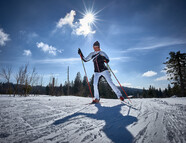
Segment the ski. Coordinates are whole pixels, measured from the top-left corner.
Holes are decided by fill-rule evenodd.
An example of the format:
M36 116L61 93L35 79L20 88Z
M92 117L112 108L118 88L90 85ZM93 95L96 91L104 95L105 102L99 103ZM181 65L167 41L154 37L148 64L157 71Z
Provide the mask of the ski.
M105 102L100 101L97 103L92 103L92 102L88 104L100 104Z
M104 102L92 103L92 102L88 104L100 104Z
M90 102L91 103L87 103L84 105L89 105L98 104L105 103L103 102L94 103Z
M101 104L99 103L87 103L85 104L83 105L90 105Z
M132 106L132 104L126 101L122 101L120 102L129 106Z
M136 110L140 110L136 108L130 103L125 101L121 101L121 103L127 106L132 109Z

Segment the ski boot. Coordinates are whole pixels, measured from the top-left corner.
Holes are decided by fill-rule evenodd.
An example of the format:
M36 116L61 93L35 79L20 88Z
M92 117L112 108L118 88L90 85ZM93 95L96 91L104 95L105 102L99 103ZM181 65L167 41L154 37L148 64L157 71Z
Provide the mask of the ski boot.
M122 96L120 96L120 100L123 101L124 101L124 97Z
M99 103L99 100L101 99L94 99L91 104L95 104Z

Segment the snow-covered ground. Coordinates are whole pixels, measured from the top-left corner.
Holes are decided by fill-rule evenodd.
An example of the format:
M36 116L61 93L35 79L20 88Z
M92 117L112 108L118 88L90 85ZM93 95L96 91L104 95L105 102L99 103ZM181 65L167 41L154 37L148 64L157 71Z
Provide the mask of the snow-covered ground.
M25 143L29 142L38 143L42 142L47 143L62 143L66 142L73 143L78 143L83 142L87 143L91 142L98 143L108 143L113 142L118 143L122 142L123 143L133 142L142 143L186 143L186 98L146 99L132 99L132 106L126 105L115 99L101 99L101 104L92 105L86 104L91 102L91 98L87 98L71 96L53 97L49 96L25 97L11 97L4 95L0 95L0 143Z

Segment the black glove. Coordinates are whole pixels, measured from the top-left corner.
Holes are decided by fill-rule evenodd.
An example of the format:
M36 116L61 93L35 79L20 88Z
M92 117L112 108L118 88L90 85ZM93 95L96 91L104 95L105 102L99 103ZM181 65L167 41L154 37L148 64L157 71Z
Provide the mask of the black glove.
M82 55L81 49L79 47L78 52L79 53L77 54Z
M109 60L103 56L102 57L103 61L107 63L109 62Z
M84 57L82 53L80 47L78 50L78 53L83 60L83 62L84 60L85 62Z

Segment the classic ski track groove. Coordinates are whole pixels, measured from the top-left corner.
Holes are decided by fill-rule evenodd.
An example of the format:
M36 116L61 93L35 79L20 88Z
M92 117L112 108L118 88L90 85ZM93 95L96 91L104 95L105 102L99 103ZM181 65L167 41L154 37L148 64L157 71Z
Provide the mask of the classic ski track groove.
M31 142L35 143L42 142L57 142L99 142L97 141L106 142L112 142L105 133L103 129L105 126L105 122L101 120L97 120L93 118L90 118L78 113L93 114L97 112L97 106L93 104L84 105L85 102L80 104L81 105L62 104L58 102L59 105L54 105L49 102L45 104L41 104L42 102L38 100L26 100L25 103L23 98L19 104L10 100L5 103L0 104L0 108L4 109L0 114L0 121L3 121L4 124L0 123L0 127L3 129L0 133L0 142L4 143L13 141L16 142ZM116 105L121 106L121 112L124 117L130 115L135 117L139 120L129 125L129 131L133 132L134 139L133 142L138 143L155 142L159 142L182 143L186 142L186 127L185 123L186 115L186 105L180 104L171 104L164 100L160 99L132 99L132 106L127 106L123 105L117 100L112 100L114 101L113 105L108 106L111 101L105 101L99 106L113 108L111 107ZM113 126L117 126L121 119L116 117L112 117L112 111L110 116L106 115L113 118L108 120L106 129L112 129ZM73 116L71 118L57 125L52 124L56 121L69 116ZM109 112L105 108L101 108L98 114L104 116L105 112ZM14 112L13 108L14 109L18 109L18 112ZM45 112L40 113L41 108ZM158 128L162 126L164 128ZM30 111L34 110L34 112Z

